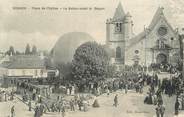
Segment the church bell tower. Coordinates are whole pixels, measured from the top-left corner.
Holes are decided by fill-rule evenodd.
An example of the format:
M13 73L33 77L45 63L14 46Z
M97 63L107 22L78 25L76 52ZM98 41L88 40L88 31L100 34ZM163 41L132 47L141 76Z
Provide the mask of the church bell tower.
M117 8L113 17L114 18L107 19L106 24L106 44L109 48L113 50L113 53L111 59L111 63L116 64L125 64L125 53L126 45L127 45L129 40L132 36L132 22L130 13L125 14L125 13L121 4L120 2Z

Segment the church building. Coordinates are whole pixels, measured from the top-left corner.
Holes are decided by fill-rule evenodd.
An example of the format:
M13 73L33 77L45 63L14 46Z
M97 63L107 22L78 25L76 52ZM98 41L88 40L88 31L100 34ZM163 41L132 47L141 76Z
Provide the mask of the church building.
M166 18L164 14L164 8L160 7L157 10L151 22L148 26L147 28L143 28L143 31L141 32L137 35L134 34L133 29L133 25L132 17L130 13L125 13L122 7L121 2L116 9L114 16L106 21L106 46L107 46L114 51L111 57L111 63L119 65L132 65L136 63L137 64L148 66L153 63L163 64L167 63L171 64L176 65L179 60L179 47L180 49L179 43L177 30L176 29L175 31Z

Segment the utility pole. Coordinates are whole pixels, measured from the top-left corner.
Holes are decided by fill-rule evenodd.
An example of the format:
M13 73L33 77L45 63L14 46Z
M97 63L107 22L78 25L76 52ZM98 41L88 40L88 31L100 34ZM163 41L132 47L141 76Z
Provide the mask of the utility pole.
M147 35L147 29L144 24L145 37L145 43L144 41L145 50L145 61L144 61L146 73L147 71L147 63L146 58L147 56L146 53L147 55L146 51L146 47Z
M178 34L179 45L180 43L179 47L180 45L180 57L182 69L181 67L182 77L183 81L184 79L184 74L183 76L184 72L184 62L183 64L184 60L183 48L184 40L184 28L182 28L179 33L177 30Z
M184 62L183 52L183 48L184 38L184 34L179 34L179 38L180 48L180 58L182 62L181 61L182 66L181 64L182 68L181 67L182 75L183 80L184 78L184 74L183 76L184 70L184 66L183 62Z
M180 57L181 71L181 77L182 77L179 85L179 89L178 89L180 93L181 90L183 94L184 92L183 93L184 88L183 90L184 86L183 88L184 82L184 62L183 64L184 60L183 54L184 56L183 51L184 37L184 28L182 28L180 33L179 31L178 34L178 39L180 46L179 44L180 48L180 51L179 49L180 53ZM183 106L182 107L183 109Z

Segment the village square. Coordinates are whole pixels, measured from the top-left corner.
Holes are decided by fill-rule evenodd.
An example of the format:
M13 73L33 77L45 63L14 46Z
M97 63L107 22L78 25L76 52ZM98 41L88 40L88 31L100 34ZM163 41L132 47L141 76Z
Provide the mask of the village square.
M129 10L124 8L123 2L119 2L116 6L113 7L114 15L104 19L105 34L106 34L105 44L101 44L95 41L92 36L84 32L70 32L66 33L60 37L52 48L48 51L41 50L35 45L27 43L23 51L18 51L14 46L10 46L6 51L0 51L0 117L95 117L93 116L107 117L184 117L184 79L183 58L184 28L173 27L166 16L164 7L158 6L154 13L151 21L137 34L134 33L134 25L136 25L132 18L131 12L126 12Z

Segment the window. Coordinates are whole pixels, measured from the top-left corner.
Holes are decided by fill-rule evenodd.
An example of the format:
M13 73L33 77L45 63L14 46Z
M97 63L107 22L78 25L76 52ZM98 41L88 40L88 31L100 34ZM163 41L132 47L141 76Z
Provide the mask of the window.
M139 50L135 50L135 54L138 54L139 52Z
M166 27L165 26L161 26L160 28L159 26L158 32L159 36L165 36L167 33L168 32Z
M116 49L116 58L121 58L121 49L122 48L118 47Z
M43 70L41 70L40 73L41 77L43 74Z
M165 45L163 40L157 40L157 44L158 48L165 48Z
M161 48L165 48L165 45L163 41L161 41Z

